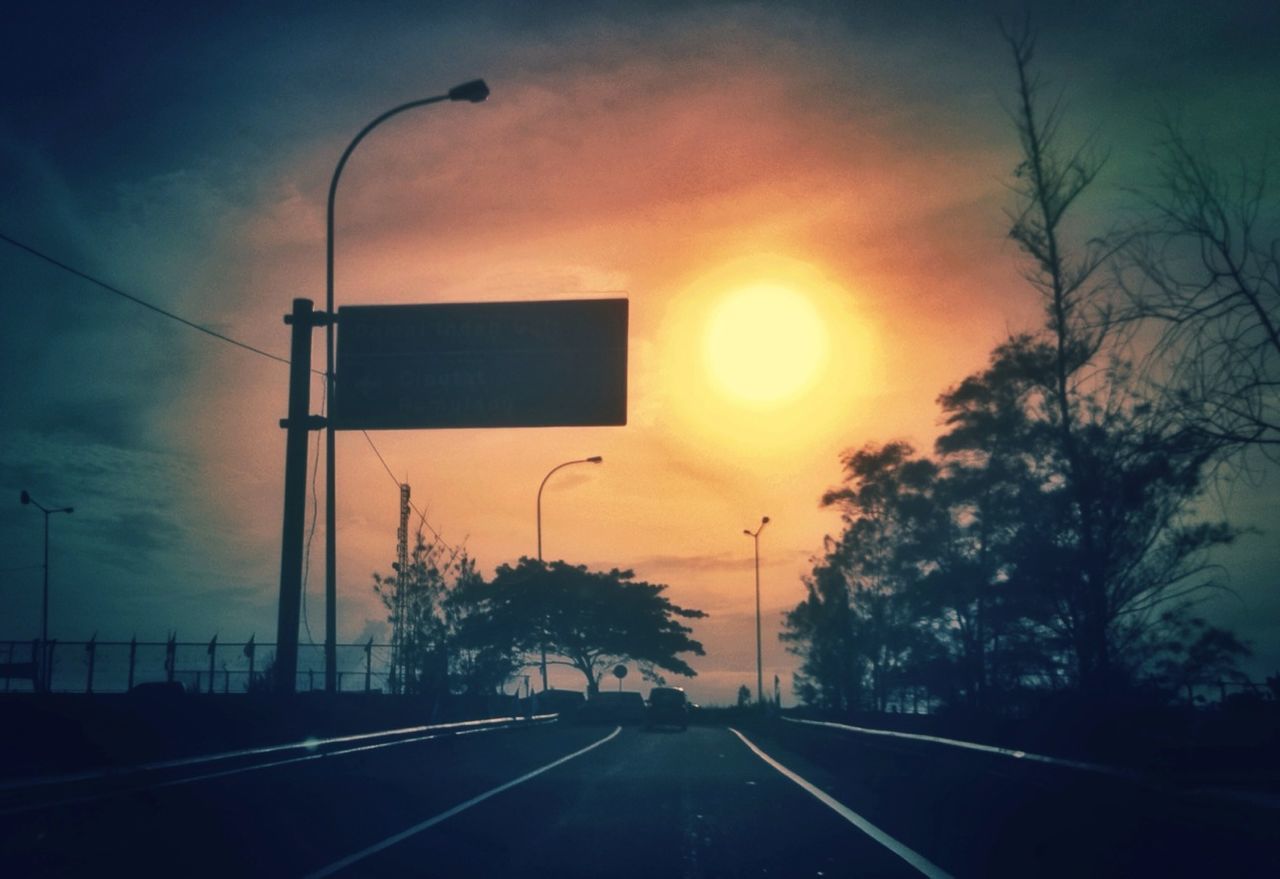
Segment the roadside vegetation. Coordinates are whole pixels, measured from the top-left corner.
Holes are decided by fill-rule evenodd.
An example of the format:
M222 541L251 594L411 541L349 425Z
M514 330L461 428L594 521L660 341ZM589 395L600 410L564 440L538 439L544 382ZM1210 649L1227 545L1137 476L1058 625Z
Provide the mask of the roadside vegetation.
M929 453L899 439L867 443L843 454L843 478L821 500L842 514L842 531L827 538L805 583L806 598L787 614L782 640L802 662L794 690L806 705L837 713L952 708L987 716L1025 716L1050 701L1068 699L1076 711L1099 716L1118 707L1191 702L1196 684L1243 679L1236 667L1249 645L1198 616L1197 603L1227 586L1211 552L1244 536L1228 522L1204 518L1201 500L1217 479L1235 476L1260 455L1274 460L1280 423L1280 219L1263 168L1198 150L1195 138L1169 121L1155 152L1155 184L1131 191L1135 213L1105 228L1089 228L1082 206L1109 157L1093 142L1067 143L1061 100L1049 94L1034 68L1035 34L1027 28L1005 31L1017 84L1009 111L1021 148L1010 178L1009 236L1017 248L1028 292L1042 305L1042 323L1012 334L992 351L987 366L943 390L938 399L943 431Z

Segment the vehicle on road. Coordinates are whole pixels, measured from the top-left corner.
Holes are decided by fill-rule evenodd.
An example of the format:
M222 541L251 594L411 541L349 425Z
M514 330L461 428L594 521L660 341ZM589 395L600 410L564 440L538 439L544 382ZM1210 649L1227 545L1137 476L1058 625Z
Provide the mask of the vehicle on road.
M581 692L570 690L548 689L532 695L531 700L532 712L536 714L544 714L555 713L561 715L561 719L567 719L575 715L584 706L585 698Z
M651 729L660 726L678 727L682 731L688 728L689 704L685 693L682 688L666 687L654 687L650 692L645 720L645 727Z
M578 716L579 720L589 722L628 723L642 723L646 717L646 707L644 697L637 691L597 692L583 707Z

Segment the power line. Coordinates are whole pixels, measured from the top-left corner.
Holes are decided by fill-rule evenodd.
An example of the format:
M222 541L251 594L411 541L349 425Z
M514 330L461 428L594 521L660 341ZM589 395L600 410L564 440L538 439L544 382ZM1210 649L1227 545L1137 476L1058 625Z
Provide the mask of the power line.
M318 502L317 479L321 444L317 438L312 465L311 492L312 508L312 521L307 535L303 558L303 567L301 589L302 620L309 644L315 646L313 635L309 625L307 598L307 588L311 557L311 548L318 521ZM320 410L322 416L327 413L327 394L328 382L322 385L322 396Z
M61 261L5 234L0 231L0 239L81 279L143 307L176 321L190 328L275 361L289 365L289 360L235 339L182 317L144 300Z
M421 525L429 530L437 542L445 546L456 556L459 551L457 547L445 540L441 534L426 520L425 512L421 510L410 500L410 507L418 514ZM395 475L367 432L362 430L361 432L394 484L398 486L402 483Z
M68 264L0 231L0 239L11 245L100 288L209 336L280 363L288 365L290 361L286 358L268 352L194 322L129 293L90 274ZM310 545L316 526L315 512L318 504L315 482L318 465L319 449L317 445L312 481L313 518L304 559L303 592L303 604L305 609L306 592L305 587L309 564ZM425 513L411 502L411 506L419 516L421 524L429 530L437 541L457 553L457 548L445 541L440 533L426 521ZM400 485L399 481L366 431L362 431L369 445L395 484ZM322 398L322 414L327 406L327 381ZM311 373L323 376L327 375L323 370L312 369ZM311 633L304 614L303 622L310 639Z

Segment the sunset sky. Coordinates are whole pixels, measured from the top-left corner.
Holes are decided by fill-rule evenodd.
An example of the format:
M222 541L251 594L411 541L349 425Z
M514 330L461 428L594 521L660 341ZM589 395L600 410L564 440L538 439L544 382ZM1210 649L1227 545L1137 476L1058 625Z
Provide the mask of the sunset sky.
M694 632L708 650L685 685L699 702L727 702L755 676L752 542L742 531L772 517L760 538L765 682L779 674L788 703L793 662L777 642L781 613L802 598L801 577L840 521L818 501L839 480L842 449L902 438L927 451L939 431L937 394L983 365L994 344L1041 319L1007 230L1017 140L1005 108L1013 101L1013 67L996 22L1027 7L1041 35L1036 68L1066 98L1068 139L1094 136L1111 158L1077 218L1083 236L1120 221L1146 177L1160 110L1172 111L1220 156L1253 156L1280 141L1280 16L1274 3L892 3L510 3L297 4L294 16L249 5L128 12L113 4L54 4L17 13L0 39L0 232L173 312L273 354L288 356L289 330L280 320L296 296L324 305L325 199L334 164L353 135L383 110L482 76L493 91L486 104L442 104L411 111L379 127L353 154L337 194L336 297L339 305L620 297L630 300L629 418L626 427L376 432L369 435L435 530L476 557L483 573L535 552L535 492L552 466L596 454L605 462L559 471L543 493L544 555L668 584L672 600L710 613ZM0 624L0 640L39 634L41 515L17 502L20 489L76 513L52 520L51 637L82 639L273 639L278 591L287 367L180 326L0 242ZM370 579L394 560L398 488L358 431L338 435L339 641L389 636ZM1280 546L1273 523L1280 473L1262 466L1205 500L1205 513L1261 529L1219 558L1234 590L1204 609L1254 644L1253 677L1280 670ZM323 496L306 601L316 642L323 632Z

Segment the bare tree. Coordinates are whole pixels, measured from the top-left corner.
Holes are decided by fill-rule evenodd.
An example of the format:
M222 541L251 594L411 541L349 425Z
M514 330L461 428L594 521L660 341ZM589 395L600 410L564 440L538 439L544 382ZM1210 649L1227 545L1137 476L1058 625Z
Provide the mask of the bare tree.
M1127 271L1120 274L1132 307L1131 316L1156 322L1160 332L1147 367L1158 388L1177 406L1186 430L1202 443L1229 454L1254 447L1275 460L1280 458L1280 217L1269 194L1265 162L1254 169L1243 163L1235 174L1223 174L1204 149L1194 147L1177 124L1167 119L1158 152L1156 186L1144 199L1152 217L1128 250Z

